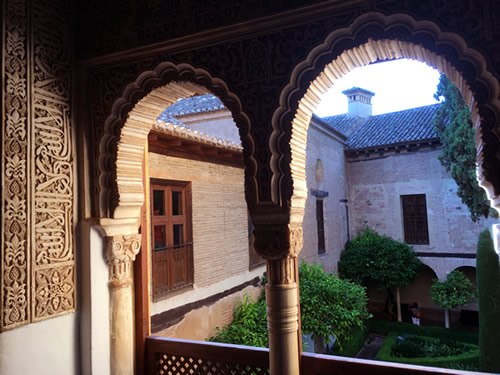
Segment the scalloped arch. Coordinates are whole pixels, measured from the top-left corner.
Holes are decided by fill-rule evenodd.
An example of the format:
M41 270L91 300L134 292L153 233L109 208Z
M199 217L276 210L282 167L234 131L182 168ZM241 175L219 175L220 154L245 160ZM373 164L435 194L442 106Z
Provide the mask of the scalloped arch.
M138 219L140 210L144 200L142 176L142 164L147 136L157 118L165 108L179 99L191 96L210 92L218 96L231 113L239 130L244 150L246 195L249 201L255 200L256 180L255 176L257 164L254 158L254 143L250 133L250 122L248 117L242 110L240 100L221 79L212 77L206 70L195 68L188 64L175 64L168 62L162 62L155 69L142 72L135 81L126 86L121 96L113 104L111 113L107 118L104 125L104 133L99 144L99 213L101 217Z
M307 195L305 179L305 146L307 142L307 131L312 114L324 93L333 85L336 80L355 68L377 61L401 58L407 58L424 62L445 74L458 86L471 110L473 123L476 130L476 143L478 166L478 179L496 208L500 208L500 180L497 175L498 161L494 152L500 148L499 141L500 128L495 119L500 118L499 83L487 68L486 60L479 52L467 46L466 42L458 35L441 31L436 24L428 21L417 21L406 14L396 14L388 16L376 12L365 14L356 19L350 27L333 31L323 43L313 48L306 59L295 67L280 97L280 105L273 114L273 132L270 140L273 191L289 192L289 196L282 196L282 200L290 200L292 208L301 210L304 206ZM443 51L450 53L451 57L444 55Z

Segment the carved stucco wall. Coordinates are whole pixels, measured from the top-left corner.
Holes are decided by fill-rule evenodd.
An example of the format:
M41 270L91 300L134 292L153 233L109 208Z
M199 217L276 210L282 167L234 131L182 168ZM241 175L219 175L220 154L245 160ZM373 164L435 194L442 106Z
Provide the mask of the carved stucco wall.
M74 220L74 153L71 118L71 64L72 58L69 2L62 0L52 1L5 0L3 4L2 65L4 70L2 100L2 236L0 329L4 330L75 310L75 259L73 238Z
M123 93L127 84L136 80L143 72L154 69L162 62L168 61L175 64L188 63L194 67L204 69L222 79L241 101L241 110L250 117L251 130L253 153L247 152L246 157L253 157L259 162L253 176L258 183L256 187L246 185L247 201L258 195L258 202L273 205L286 214L289 210L291 196L302 189L301 180L302 161L295 165L292 157L290 138L303 143L302 135L297 133L292 136L291 124L295 117L297 124L298 103L304 96L310 83L328 63L346 51L352 50L372 40L396 40L426 49L450 63L468 84L477 104L482 123L481 137L484 142L481 152L486 180L496 185L498 179L495 172L498 139L492 130L496 121L493 104L497 91L491 84L498 75L494 70L500 60L500 52L494 41L500 30L495 21L498 11L492 1L426 1L416 2L386 1L357 1L347 6L340 1L323 2L321 7L312 6L305 11L273 17L264 22L247 24L243 27L227 27L216 40L208 33L181 40L168 40L173 36L182 35L182 30L169 30L160 44L145 49L143 43L149 42L144 30L140 14L133 20L138 22L134 38L122 39L112 32L106 36L120 43L98 51L103 55L119 46L123 49L143 46L127 53L91 58L85 62L88 76L87 86L92 95L89 102L91 141L96 148L102 135L103 127L114 103ZM87 28L79 35L92 40L102 39L102 35L95 35ZM476 60L468 55L467 46L473 46L477 55L484 60ZM86 56L99 54L84 48L79 52ZM91 190L97 197L102 186L93 185ZM489 81L484 79L485 70L494 74ZM324 42L333 34L338 36L329 44ZM217 18L219 9L214 7L212 16ZM111 131L119 135L121 124ZM94 216L98 213L98 203L94 202ZM112 163L105 163L104 169L112 169ZM102 173L94 164L90 170ZM308 116L303 116L302 123L308 123ZM226 5L231 8L232 1L226 1ZM337 35L339 30L345 30L345 34ZM294 131L305 128L295 126Z

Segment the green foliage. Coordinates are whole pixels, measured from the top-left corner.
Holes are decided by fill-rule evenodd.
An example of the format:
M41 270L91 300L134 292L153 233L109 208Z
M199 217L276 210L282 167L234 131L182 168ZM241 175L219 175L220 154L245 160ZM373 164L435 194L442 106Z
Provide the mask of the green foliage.
M217 328L217 334L209 339L211 341L261 347L268 347L267 317L265 300L262 298L256 302L252 302L249 296L245 295L241 304L235 309L232 323L224 328Z
M350 282L339 279L333 275L325 272L321 265L302 263L299 268L300 286L300 298L302 329L303 333L311 333L327 340L331 335L335 336L340 346L344 343L354 329L363 327L365 320L370 317L367 308L367 297L365 288Z
M477 345L478 343L478 334L474 332L469 332L441 327L435 326L420 326L404 322L393 322L385 320L377 320L371 319L368 323L369 332L387 336L390 332L394 332L398 335L412 334L417 335L447 339L451 339Z
M339 344L348 342L352 332L358 329L363 331L365 322L370 316L367 309L367 298L365 289L358 285L345 281L325 272L320 265L309 265L303 262L299 268L302 329L303 333L311 333L319 337L328 338L332 335L336 337ZM268 339L265 298L261 298L258 302L253 304L247 295L234 312L233 322L225 328L217 328L217 334L208 340L212 341L253 346L268 347Z
M333 353L336 355L348 357L355 357L363 347L367 337L368 333L367 325L365 323L362 328L355 328L351 331L349 336L342 344L342 346L336 345L333 349Z
M477 284L479 300L479 336L480 358L480 369L484 372L500 373L500 299L500 268L498 255L495 251L494 246L489 230L484 230L479 236L476 265L477 267Z
M380 235L370 229L366 229L350 241L347 242L342 252L338 266L340 278L348 279L360 284L370 280L378 283L381 288L403 287L408 285L414 278L421 264L411 246L384 235Z
M435 115L434 123L443 147L439 160L458 185L457 194L469 209L471 220L476 221L483 217L494 215L483 189L479 187L476 178L476 165L475 132L470 119L470 112L460 92L456 87L445 75L441 75L437 90L434 96L437 99L444 98L444 102Z
M469 303L471 299L475 297L476 293L475 286L462 272L456 270L449 273L445 281L441 282L439 280L435 279L431 287L430 292L431 299L438 305L446 309L450 309L456 306L463 305Z
M382 346L376 355L376 359L379 360L417 365L447 368L463 368L471 370L477 370L479 357L479 349L477 345L467 343L463 343L465 349L458 354L438 357L423 357L419 358L403 357L399 357L393 356L392 351L398 340L399 333L395 332L390 332L387 336Z
M392 348L391 353L393 357L419 358L426 357L443 357L461 354L469 349L463 342L447 338L445 339L413 335L398 336Z

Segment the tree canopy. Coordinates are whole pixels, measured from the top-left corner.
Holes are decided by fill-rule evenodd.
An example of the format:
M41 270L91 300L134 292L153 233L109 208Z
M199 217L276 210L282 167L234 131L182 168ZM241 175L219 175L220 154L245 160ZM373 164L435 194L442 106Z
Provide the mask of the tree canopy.
M302 329L303 333L311 333L328 341L331 336L335 337L339 345L349 338L354 328L361 328L370 315L367 309L367 297L365 288L345 280L340 280L335 276L324 271L321 265L302 263L299 268L300 288L300 300ZM233 322L228 326L217 330L217 334L209 340L213 341L254 346L268 346L268 337L266 321L266 307L264 297L254 304L246 297L240 306L235 309Z
M346 243L344 250L342 251L339 263L339 274L341 278L348 279L361 284L367 281L374 281L382 288L404 287L408 285L416 275L421 263L414 252L411 246L403 242L395 240L387 236L378 234L372 230L367 228L354 238Z
M476 294L476 290L474 285L460 270L454 270L448 274L446 280L441 282L436 279L432 285L430 291L431 299L438 305L446 309L450 309L457 306L466 304L470 302L472 298L474 298Z
M471 121L469 109L458 89L445 75L441 75L437 90L433 97L437 99L445 98L434 118L434 123L443 147L439 159L444 168L449 172L458 186L457 194L470 211L470 216L473 221L477 221L482 217L486 218L495 213L491 209L485 191L478 184L476 177L476 165L475 132Z
M367 309L367 296L365 288L337 277L324 271L321 265L302 263L299 268L300 286L300 298L302 329L303 333L310 333L323 338L327 341L330 336L334 336L341 345L350 335L354 328L361 328L370 316Z

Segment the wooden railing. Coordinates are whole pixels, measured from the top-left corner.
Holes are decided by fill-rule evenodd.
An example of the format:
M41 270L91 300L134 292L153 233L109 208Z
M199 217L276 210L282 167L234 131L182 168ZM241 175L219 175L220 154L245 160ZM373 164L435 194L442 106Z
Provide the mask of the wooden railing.
M367 360L360 359L307 353L302 353L302 375L334 375L338 374L361 375L369 374L370 375L417 375L440 374L457 374L470 375L471 372L430 367L417 366L387 362Z
M154 336L146 338L146 374L151 375L175 374L224 375L252 375L269 374L269 349L244 346L167 338ZM338 375L342 374L357 375L417 375L440 374L471 374L470 372L376 361L364 360L336 356L302 353L302 375Z
M176 339L169 339L162 337L149 336L146 340L146 358L147 374L175 374L224 375L228 374L233 375L252 375L269 374L269 354L268 349L217 343Z

